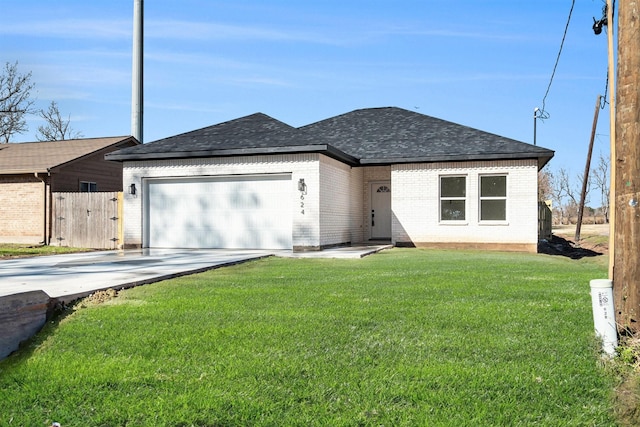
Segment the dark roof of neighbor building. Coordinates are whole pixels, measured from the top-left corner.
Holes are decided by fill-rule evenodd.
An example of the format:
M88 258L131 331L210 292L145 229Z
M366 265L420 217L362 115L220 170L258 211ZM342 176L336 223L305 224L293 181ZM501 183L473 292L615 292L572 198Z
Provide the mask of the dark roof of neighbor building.
M397 107L360 109L301 127L295 128L261 113L257 113L234 120L111 153L105 157L110 160L142 160L176 158L312 152L321 152L352 165L377 165L403 163L509 159L538 158L539 169L553 157L554 151Z
M129 135L119 137L93 138L38 142L12 143L0 144L0 175L32 173L47 173L58 167L66 165L110 147L118 147L122 145L132 143L139 144L137 140Z

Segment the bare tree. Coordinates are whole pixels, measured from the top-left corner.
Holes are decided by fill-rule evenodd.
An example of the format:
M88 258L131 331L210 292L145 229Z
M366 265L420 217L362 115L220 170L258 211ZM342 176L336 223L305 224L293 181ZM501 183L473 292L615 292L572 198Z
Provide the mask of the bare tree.
M553 173L549 172L550 183L549 188L549 194L553 202L554 211L560 215L557 219L560 223L564 223L566 218L568 224L572 217L577 218L579 208L580 190L582 178L579 174L576 180L572 180L570 175L566 169L562 168ZM586 200L588 200L590 183L587 184Z
M23 133L27 131L28 127L25 119L25 115L33 112L32 106L34 101L30 97L30 93L34 86L31 82L31 72L22 75L18 71L18 63L11 64L7 62L2 72L0 72L0 143L8 143L13 135Z
M559 178L557 173L548 172L550 185L549 187L550 191L550 197L552 201L553 205L553 213L556 223L563 223L564 219L564 200L562 187L561 187Z
M538 173L538 201L544 201L552 199L553 190L552 189L552 182L553 178L551 172L546 169Z
M558 184L560 189L561 195L565 201L566 199L568 204L574 204L577 206L579 203L579 196L580 192L576 186L573 183L567 170L562 167L558 172ZM582 182L581 177L578 182Z
M70 126L70 115L65 120L62 116L55 101L52 100L47 110L40 110L39 114L47 123L38 127L37 139L40 141L54 141L79 138L83 136L81 133L72 129Z
M591 174L593 177L595 186L600 192L602 206L600 207L605 218L605 223L609 222L610 183L609 178L609 164L607 159L600 153L598 164Z

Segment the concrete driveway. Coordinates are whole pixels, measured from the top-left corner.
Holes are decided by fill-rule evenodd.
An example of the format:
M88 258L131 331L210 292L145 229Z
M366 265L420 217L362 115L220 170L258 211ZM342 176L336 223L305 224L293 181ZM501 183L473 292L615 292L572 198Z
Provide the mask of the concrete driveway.
M35 290L43 290L51 297L63 302L74 300L101 289L128 287L139 285L243 262L272 255L274 251L248 250L181 250L146 249L142 250L108 251L24 258L0 261L0 297Z
M388 245L335 248L319 252L296 253L289 251L257 250L234 250L214 249L206 250L152 249L93 252L3 260L0 261L0 297L38 290L42 290L51 298L66 302L86 296L96 291L111 288L116 289L149 283L269 256L301 257L359 258L389 247Z

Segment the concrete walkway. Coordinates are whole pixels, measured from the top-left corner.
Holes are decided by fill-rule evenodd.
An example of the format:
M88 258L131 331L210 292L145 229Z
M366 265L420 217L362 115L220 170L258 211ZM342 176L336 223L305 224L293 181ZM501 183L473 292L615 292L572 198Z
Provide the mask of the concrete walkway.
M96 291L111 288L117 289L149 283L269 256L302 257L359 258L391 246L389 245L342 247L323 251L295 253L287 251L251 250L193 250L153 249L95 252L59 255L4 260L0 260L0 297L26 292L41 290L51 297L62 302L68 302L88 295Z

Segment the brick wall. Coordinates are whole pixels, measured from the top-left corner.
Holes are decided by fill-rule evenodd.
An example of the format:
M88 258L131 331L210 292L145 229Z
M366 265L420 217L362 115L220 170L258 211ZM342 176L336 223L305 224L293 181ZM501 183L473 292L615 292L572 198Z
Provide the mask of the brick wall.
M361 242L369 239L370 182L390 181L392 192L392 243L412 243L418 245L436 243L509 245L530 250L537 245L537 164L535 160L417 164L352 168L320 154L311 154L249 156L241 157L124 162L124 188L135 182L138 192L134 196L125 191L124 210L124 239L126 247L138 247L145 244L143 236L143 205L146 179L169 177L218 176L241 174L287 173L292 175L293 198L291 204L293 221L292 240L295 249L315 249L336 244ZM498 223L480 222L479 217L479 177L484 174L507 174L507 220ZM439 222L439 176L461 173L467 177L466 221L455 224ZM306 193L298 192L298 179L305 179Z
M320 172L321 180L319 201L320 209L320 242L322 247L363 241L363 222L362 218L363 200L362 194L363 172L361 168L354 168L325 156L320 156Z
M0 176L0 242L7 243L19 243L36 244L42 241L44 237L44 183L34 176L22 175L18 176Z
M294 248L317 249L321 246L319 221L320 217L319 200L320 194L319 161L320 154L306 154L250 156L222 158L184 159L125 162L123 170L123 185L126 190L132 183L136 184L137 194L132 196L128 191L124 191L124 239L125 247L140 247L145 244L143 237L143 204L145 192L144 181L148 179L172 177L221 176L249 174L289 173L292 177L291 181L293 198L291 204L293 222L292 239ZM301 194L298 190L298 179L304 179L307 187L307 194Z
M392 231L394 243L412 243L418 246L431 243L470 244L504 246L510 245L521 249L535 251L537 244L537 160L513 160L507 161L419 164L395 165L392 171L392 204L393 212ZM489 222L479 220L479 178L485 174L505 174L507 178L507 221ZM466 220L456 224L441 222L439 218L439 178L444 175L463 175L467 177Z

